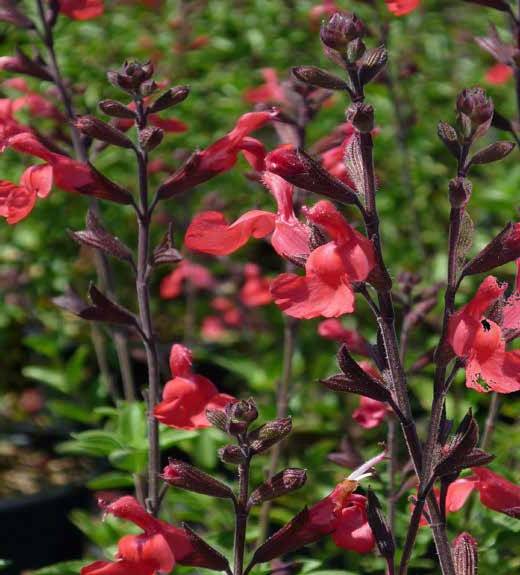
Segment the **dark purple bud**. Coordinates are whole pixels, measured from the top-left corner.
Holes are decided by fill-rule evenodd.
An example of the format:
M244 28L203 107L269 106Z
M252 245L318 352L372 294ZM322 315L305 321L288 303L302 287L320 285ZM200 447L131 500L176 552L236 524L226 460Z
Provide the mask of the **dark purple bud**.
M388 59L388 53L384 45L382 45L375 48L370 49L366 51L358 62L359 73L359 77L362 84L365 85L374 79L386 66Z
M133 144L129 138L122 132L113 126L104 122L93 116L89 115L75 117L74 125L79 131L93 138L104 142L110 144L125 148L133 148Z
M476 256L466 264L462 271L463 276L484 273L509 262L520 258L520 222L515 223L510 223Z
M459 95L457 99L457 109L463 130L465 136L475 139L483 135L488 129L492 123L494 109L492 100L488 97L483 89L477 87L463 90ZM468 135L468 129L471 129Z
M250 450L255 454L264 452L287 436L291 432L292 426L292 421L290 417L270 421L249 433L248 440L250 443Z
M131 110L126 106L120 102L113 100L107 99L99 102L99 108L107 115L113 117L129 119L135 119L136 116L134 111Z
M179 460L170 459L168 465L164 468L162 476L163 480L170 485L190 491L207 495L214 497L234 499L234 495L231 489L226 485L215 479L197 468Z
M477 152L471 159L469 165L480 164L486 164L502 160L504 158L511 153L515 146L514 142L504 141L500 141L492 144Z
M252 492L248 501L248 506L258 505L266 501L277 498L300 488L305 484L307 478L305 469L288 468L284 470L265 482Z
M186 99L189 94L190 90L188 86L177 86L170 89L157 98L154 103L150 106L149 111L152 113L156 113L174 106Z
M235 445L228 445L219 449L218 452L220 459L225 463L235 464L237 465L243 463L245 459L244 455L242 451L239 446Z
M365 31L363 23L357 18L355 14L347 14L335 13L328 21L322 24L320 32L321 41L327 47L340 52L345 50L350 42L363 36Z
M463 532L456 537L452 545L452 551L454 567L456 575L477 575L478 571L478 543L469 533Z
M292 68L293 75L300 81L310 85L330 90L340 90L349 91L349 86L347 82L336 76L320 68L313 66L301 66Z
M146 151L150 151L156 148L161 142L163 138L164 134L163 130L157 127L151 126L145 128L139 132L139 142L141 147Z
M446 147L454 157L458 159L460 155L461 148L456 130L449 124L445 122L439 122L437 132L439 137L443 142Z

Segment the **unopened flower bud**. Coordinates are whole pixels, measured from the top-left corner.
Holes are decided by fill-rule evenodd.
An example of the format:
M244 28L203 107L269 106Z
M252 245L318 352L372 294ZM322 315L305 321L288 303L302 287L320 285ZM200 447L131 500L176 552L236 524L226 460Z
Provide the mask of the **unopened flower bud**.
M374 110L371 105L362 103L352 103L347 111L346 118L348 122L351 122L354 127L361 133L370 133L374 128Z
M229 487L193 466L189 464L179 460L170 459L169 464L164 468L162 476L165 482L170 485L185 489L194 492L221 498L233 498L233 493Z
M244 455L241 450L239 446L235 445L228 445L219 449L218 453L221 460L226 463L236 464L238 465L244 461Z
M467 532L463 532L454 539L452 546L452 552L455 571L456 575L476 575L478 571L478 545L476 540Z
M123 132L91 115L84 115L82 116L78 116L74 121L74 126L81 132L95 139L117 146L127 148L133 148L133 145L131 141Z
M163 138L164 134L163 130L159 128L150 126L140 131L139 136L139 142L142 148L147 151L150 151L157 147L161 142Z
M493 102L482 89L477 87L463 90L459 95L457 99L457 110L459 113L459 119L462 125L464 135L468 137L467 132L469 127L466 118L470 120L471 128L470 135L476 138L484 134L488 129L492 121L494 110Z
M252 453L260 453L265 451L275 444L279 442L289 434L292 428L292 421L290 417L270 421L258 428L254 430L249 434L250 446Z
M449 199L450 203L453 208L462 208L466 206L471 196L472 190L472 185L470 180L462 177L456 177L449 181Z
M135 112L131 110L126 106L120 102L113 100L107 99L99 102L99 108L107 115L113 117L129 119L135 119Z
M304 469L292 468L288 468L275 475L270 479L266 481L253 491L250 496L248 502L248 506L258 505L266 501L280 497L303 486L306 480L306 472Z
M352 40L362 37L364 33L364 25L355 15L335 13L328 21L322 25L320 32L321 39L324 45L334 50L340 51L344 51Z
M169 108L176 105L184 100L189 94L190 89L186 86L175 86L167 91L157 98L157 99L150 107L150 112L155 113Z

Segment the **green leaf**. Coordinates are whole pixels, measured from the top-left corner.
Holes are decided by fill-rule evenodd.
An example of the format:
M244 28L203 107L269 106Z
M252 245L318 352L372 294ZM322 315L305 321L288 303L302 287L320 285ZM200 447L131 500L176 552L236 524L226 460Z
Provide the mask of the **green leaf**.
M135 447L144 447L143 440L146 441L147 433L146 408L144 402L133 402L131 403L119 402L117 413L117 435L119 440L123 444L127 446L131 445Z
M160 429L160 445L161 449L169 449L175 446L182 441L191 439L195 438L200 434L196 431L180 430L169 428L162 426Z
M63 393L67 393L68 389L65 374L56 369L33 365L29 365L22 369L22 375L27 378L35 380L46 384L53 388L54 388Z
M62 562L49 566L33 571L31 571L32 575L76 575L80 572L81 568L91 562L87 560L77 560L75 561L70 561Z
M52 400L47 403L50 410L57 415L75 421L86 424L95 423L99 418L95 410L88 409L76 403L68 401L56 400Z
M119 449L112 452L109 456L109 460L114 467L126 471L136 473L143 471L146 467L148 454L147 449L134 449L130 448L128 449Z
M130 474L122 472L112 471L100 475L88 482L87 487L92 490L104 490L125 488L134 486L133 480Z

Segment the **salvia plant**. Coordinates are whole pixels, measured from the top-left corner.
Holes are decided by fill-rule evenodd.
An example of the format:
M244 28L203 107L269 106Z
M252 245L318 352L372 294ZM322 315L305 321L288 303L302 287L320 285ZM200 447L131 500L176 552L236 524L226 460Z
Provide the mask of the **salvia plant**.
M121 430L93 430L75 434L76 445L96 447L89 453L109 457L112 465L128 474L133 495L102 493L98 502L104 513L134 524L140 530L119 538L116 555L83 565L81 575L171 573L176 564L244 575L265 564L284 573L286 555L328 537L340 548L362 554L374 551L383 558L387 573L407 574L421 525L430 525L439 569L445 575L476 575L479 545L469 532L449 533L445 515L462 507L472 491L478 491L482 505L516 519L520 513L520 488L492 470L493 454L486 452L486 437L479 441L479 427L470 409L461 421L451 420L446 401L458 373L464 369L467 388L492 393L496 411L497 395L520 391L520 353L509 346L520 333L520 282L510 288L489 273L510 261L520 265L520 222L510 222L475 255L468 257L474 225L468 211L473 192L472 173L511 154L516 144L500 140L483 147L480 143L492 124L517 138L517 121L497 113L491 99L478 87L465 88L456 98L454 116L438 122L438 135L451 158L452 177L446 184L446 201L450 205L445 283L420 290L418 276L402 273L396 286L386 262L378 209L379 187L373 153L377 140L376 111L371 102L371 83L387 76L388 50L357 16L338 10L334 2L323 2L311 16L323 20L319 34L325 53L335 68L335 73L310 65L296 66L284 82L267 70L265 84L246 95L257 108L241 116L229 132L207 147L194 152L156 188L150 184L151 164L166 132L180 130L180 121L161 118L163 112L197 96L184 85L169 86L157 81L152 63L129 60L106 76L120 99L102 99L97 112L82 114L74 107L74 88L63 75L55 49L56 23L64 16L81 21L99 15L104 7L96 0L37 1L36 11L26 11L13 0L1 0L0 19L25 31L34 50L0 58L0 68L18 75L9 82L23 97L0 101L0 147L32 159L18 182L0 181L0 213L11 226L24 219L55 188L90 198L84 230L66 230L76 243L94 250L97 276L85 296L70 291L54 298L56 305L90 323L99 369L106 372L105 345L112 341L117 351L125 401L106 413L116 419L145 397L147 429L135 427L134 445ZM160 265L174 268L161 282L161 297L176 297L187 279L193 288L211 287L213 280L207 269L185 256L187 252L219 257L233 254L252 239L266 239L283 262L284 271L268 284L255 263L246 265L242 302L253 307L273 300L284 317L283 372L276 384L276 418L259 423L258 403L244 390L243 400L220 392L213 382L195 371L191 348L179 342L169 346L169 377L164 376L165 347L158 337L151 306L151 281ZM319 384L331 392L361 396L356 418L367 429L386 419L389 431L387 443L376 456L355 463L347 445L330 459L355 471L276 530L271 529L272 502L313 482L313 471L282 466L284 442L292 431L289 403L291 372L300 323L321 317L320 335L342 343L337 354L338 374L323 374ZM161 205L184 211L186 197L194 188L233 168L241 154L250 166L249 178L263 186L272 198L272 211L253 208L231 223L220 210L203 211L192 217L180 246L173 241L177 232L156 216ZM167 490L184 490L218 499L235 513L233 553L228 557L186 524L176 525L159 518ZM427 432L418 427L408 380L414 373L405 368L410 334L437 305L439 294L444 294L436 349L422 349L416 370L433 363L432 399ZM234 488L177 456L166 463L163 454L179 436L167 436L170 429L191 433L212 426L229 440L217 453L235 479ZM515 41L507 45L494 29L477 43L514 73L518 84L520 59L517 46L520 16L506 0L474 1L470 3L507 13ZM310 142L307 127L335 91L347 101L344 121L334 133L320 141ZM108 146L134 158L136 181L133 191L101 173L93 162ZM401 473L413 490L407 531L396 533L395 506L404 492L396 484L398 427L404 440L411 474ZM135 215L138 243L129 246L118 237L117 220L109 228L102 219L105 201ZM371 310L376 336L372 342L342 326L336 318L353 313L361 300ZM57 123L53 133L45 134L19 121L14 112L25 105ZM238 310L221 296L208 331L236 326ZM130 367L129 338L140 337L148 371L143 381L135 381ZM122 261L133 282L133 300L122 303L111 260ZM61 110L27 86L23 75L51 84L62 103ZM485 275L476 291L463 306L457 297L461 285L473 275ZM266 126L273 126L280 144L270 151L252 133ZM250 466L258 458L268 457L266 479L255 485ZM124 450L141 455L147 467L116 466ZM369 478L383 470L388 465L388 491L371 489ZM257 506L260 526L255 544L248 535L249 515ZM398 16L414 10L420 2L385 2ZM105 373L110 395L117 401L120 391ZM232 270L230 258L220 260ZM163 239L154 245L157 230Z

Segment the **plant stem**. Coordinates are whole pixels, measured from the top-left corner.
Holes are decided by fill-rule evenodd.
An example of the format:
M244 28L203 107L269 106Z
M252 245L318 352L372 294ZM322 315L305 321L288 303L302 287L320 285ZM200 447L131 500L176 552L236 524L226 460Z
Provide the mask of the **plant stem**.
M76 116L71 97L64 80L55 54L53 32L46 19L44 6L42 0L37 0L37 8L42 28L38 33L46 49L49 59L49 70L62 101L68 121L76 159L84 163L88 163L88 154L80 135L73 122ZM119 363L123 385L124 397L128 400L136 400L136 395L128 344L128 339L125 333L117 329L112 329L111 334L113 338ZM119 396L115 383L109 369L101 329L97 326L91 325L91 334L97 361L100 372L114 400ZM110 265L104 254L96 250L94 254L94 262L98 279L101 288L110 297L114 290L113 280ZM99 204L96 198L90 198L89 206L95 216L99 216Z
M147 152L138 144L135 150L138 164L139 195L138 226L138 251L136 285L140 321L147 361L148 379L147 401L148 405L148 440L149 444L148 463L148 486L147 507L149 512L156 516L159 510L159 487L160 455L158 422L154 415L154 409L159 401L160 387L160 373L157 346L154 334L151 316L149 286L150 258L150 231L151 213L148 203L148 172L147 168L148 158ZM139 134L146 126L146 116L141 100L136 99L137 125Z
M376 186L373 159L373 141L370 133L360 133L360 139L364 176L364 187L366 198L366 209L364 217L368 237L372 240L375 249L376 263L381 279L377 288L380 313L377 319L384 346L396 401L399 410L398 415L409 452L417 475L421 478L422 464L422 451L415 423L413 419L409 399L405 372L400 358L399 347L395 329L395 317L391 292L391 280L385 265L382 249L378 215L376 204ZM433 494L424 493L428 500L432 531L443 575L455 575L454 567L444 522L441 520L437 503Z
M395 506L396 502L395 497L395 489L396 475L398 463L397 459L396 422L393 416L389 415L387 419L387 442L388 464L388 473L389 477L388 486L388 507L387 514L389 526L392 533L394 533L395 523Z
M234 545L234 556L233 575L243 575L243 571L245 548L246 531L248 515L247 503L248 497L250 462L250 454L246 453L245 461L239 465L238 471L239 487L239 493L235 503L235 514L236 520L235 524Z

